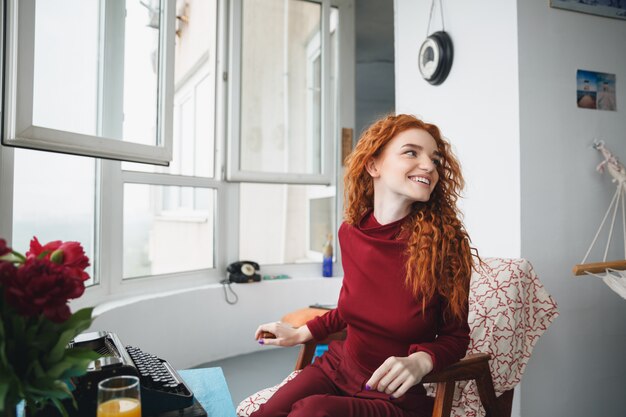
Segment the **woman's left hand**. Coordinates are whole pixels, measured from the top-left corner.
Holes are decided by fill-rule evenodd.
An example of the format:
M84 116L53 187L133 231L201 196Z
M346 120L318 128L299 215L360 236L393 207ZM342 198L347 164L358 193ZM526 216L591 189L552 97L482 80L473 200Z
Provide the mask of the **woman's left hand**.
M388 394L393 398L398 398L405 394L410 388L420 382L422 378L432 370L433 366L431 357L428 353L420 351L412 354L407 357L390 357L374 372L366 384L366 389L375 390Z

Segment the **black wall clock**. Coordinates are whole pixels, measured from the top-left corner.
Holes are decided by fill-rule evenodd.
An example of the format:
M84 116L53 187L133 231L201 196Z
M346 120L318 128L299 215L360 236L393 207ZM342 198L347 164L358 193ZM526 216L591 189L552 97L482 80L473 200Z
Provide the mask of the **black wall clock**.
M419 70L423 78L432 85L438 85L444 82L450 71L453 60L453 45L450 36L444 31L439 31L428 36L421 46L419 51L418 64Z

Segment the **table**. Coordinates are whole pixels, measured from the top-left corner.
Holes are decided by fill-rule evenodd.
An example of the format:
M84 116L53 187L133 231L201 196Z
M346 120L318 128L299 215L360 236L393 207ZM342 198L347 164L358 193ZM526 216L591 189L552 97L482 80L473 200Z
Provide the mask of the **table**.
M208 417L236 417L236 414L231 396L221 368L217 367L211 368L203 368L183 370L177 371L185 382L193 392L195 397L206 411ZM23 405L19 405L18 410L17 417L24 417Z

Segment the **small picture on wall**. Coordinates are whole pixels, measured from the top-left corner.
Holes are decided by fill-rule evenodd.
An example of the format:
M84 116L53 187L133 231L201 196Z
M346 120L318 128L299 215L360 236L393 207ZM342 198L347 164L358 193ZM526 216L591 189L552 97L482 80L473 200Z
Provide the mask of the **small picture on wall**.
M584 70L577 70L577 106L581 108L616 111L615 80L615 74L610 74Z
M622 0L550 0L550 6L554 8L558 8L591 14L619 19L626 20L626 1Z

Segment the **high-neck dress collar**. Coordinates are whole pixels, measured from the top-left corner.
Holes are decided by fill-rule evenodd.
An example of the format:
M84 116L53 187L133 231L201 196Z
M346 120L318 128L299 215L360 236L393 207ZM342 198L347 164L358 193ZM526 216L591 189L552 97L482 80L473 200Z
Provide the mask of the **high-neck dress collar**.
M382 225L377 221L373 213L373 210L369 210L362 218L358 225L358 229L365 234L374 238L386 240L397 240L402 226L409 216L409 215L388 224Z

